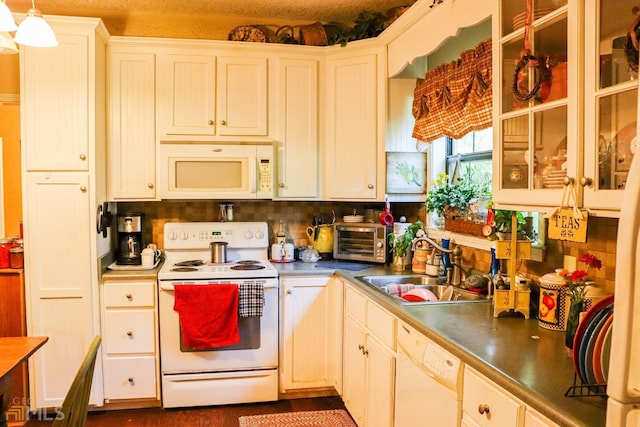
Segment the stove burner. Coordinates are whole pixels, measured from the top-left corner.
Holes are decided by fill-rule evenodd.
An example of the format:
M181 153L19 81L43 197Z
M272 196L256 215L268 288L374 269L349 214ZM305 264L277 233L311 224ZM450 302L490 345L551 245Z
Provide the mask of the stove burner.
M187 261L183 261L175 263L174 266L183 267L195 267L204 265L204 261L200 260L189 260ZM189 271L195 271L195 269L193 270L186 270Z
M260 264L260 261L254 260L241 260L236 262L238 263L236 264L247 265L251 265Z
M246 264L248 263L240 264L239 262L239 264L228 267L232 270L258 270L263 269L266 267L265 266L258 264Z
M197 271L198 269L194 267L175 267L177 268L173 268L169 271L174 272L188 272Z

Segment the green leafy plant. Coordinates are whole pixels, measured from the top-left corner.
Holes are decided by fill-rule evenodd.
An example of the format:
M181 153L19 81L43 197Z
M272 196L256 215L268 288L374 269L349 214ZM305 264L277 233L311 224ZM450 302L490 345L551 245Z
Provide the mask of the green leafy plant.
M484 182L475 179L472 168L467 168L463 176L460 176L455 183L451 183L447 174L443 173L439 173L431 188L428 193L428 197L425 203L426 209L428 213L435 212L441 217L447 208L452 208L464 213L468 210L470 201L480 196L486 195L488 191L487 186Z
M350 41L376 37L385 30L386 26L387 17L379 12L372 12L362 11L354 21L354 26L348 29L336 28L328 37L328 41L330 45L339 43L344 47Z
M508 210L495 210L495 218L496 226L495 228L497 232L510 233L512 230L512 211ZM517 227L517 232L522 231L522 227L527 223L522 212L516 211Z
M408 226L404 233L400 234L392 232L387 235L389 246L392 250L394 255L399 257L403 257L407 254L411 247L414 239L424 232L424 228L421 221L418 221Z

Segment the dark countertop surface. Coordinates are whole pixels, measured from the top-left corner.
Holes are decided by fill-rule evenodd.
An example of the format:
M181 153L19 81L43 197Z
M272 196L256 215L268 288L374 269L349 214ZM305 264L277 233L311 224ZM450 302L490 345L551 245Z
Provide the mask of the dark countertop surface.
M357 271L325 267L321 264L296 262L276 265L281 276L330 275L335 273L357 286L360 290L389 311L415 328L494 382L561 426L604 427L606 423L606 400L600 397L565 397L565 393L574 381L574 371L572 359L567 356L564 343L564 333L545 329L538 326L537 319L525 319L519 315L494 318L490 301L425 305L397 305L379 292L358 281L357 276L391 274L413 274L410 270L396 272L385 266L369 264L370 268Z

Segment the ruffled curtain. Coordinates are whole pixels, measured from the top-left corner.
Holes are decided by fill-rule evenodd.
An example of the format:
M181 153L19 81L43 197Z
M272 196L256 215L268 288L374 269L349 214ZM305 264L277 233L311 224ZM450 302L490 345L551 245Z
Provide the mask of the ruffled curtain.
M459 59L450 63L441 65L427 73L424 79L417 79L412 110L413 115L416 119L412 136L422 142L430 142L443 136L447 136L457 139L474 130L486 129L492 125L492 44L490 38L478 44L474 50L464 51Z

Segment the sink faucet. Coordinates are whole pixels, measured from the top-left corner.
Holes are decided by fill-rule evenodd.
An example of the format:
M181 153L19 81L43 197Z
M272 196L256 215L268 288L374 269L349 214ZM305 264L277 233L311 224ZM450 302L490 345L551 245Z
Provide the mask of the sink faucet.
M438 251L442 253L447 253L452 255L452 272L447 271L447 285L460 286L463 280L462 276L467 277L469 273L461 266L462 250L457 244L453 249L446 249L428 237L424 236L415 239L412 245L412 252L420 241L424 241L431 245Z

